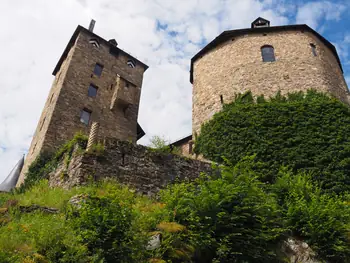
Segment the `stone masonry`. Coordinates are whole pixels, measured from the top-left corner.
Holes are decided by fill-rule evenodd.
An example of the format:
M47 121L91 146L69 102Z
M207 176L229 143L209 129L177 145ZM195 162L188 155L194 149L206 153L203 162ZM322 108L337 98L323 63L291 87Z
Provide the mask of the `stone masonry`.
M143 74L148 67L140 61L118 48L115 41L107 41L82 27L78 26L54 71L55 78L36 130L20 177L17 186L24 181L24 175L27 171L28 167L42 151L54 152L61 144L71 139L78 130L88 135L92 121L98 121L100 125L100 138L109 137L136 142L137 136L137 121ZM80 121L82 109L91 113L89 124L87 125ZM98 89L95 97L88 97L88 89L91 83ZM97 62L103 67L101 76L94 74L94 69ZM130 62L134 63L134 67L130 67Z
M339 64L334 54L316 35L310 32L297 30L281 30L276 32L262 33L252 33L240 35L221 43L194 61L193 68L193 134L199 133L201 124L208 120L222 108L221 96L224 103L232 102L236 93L243 93L250 90L255 95L274 96L279 90L283 94L310 89L314 89L331 94L348 104L348 89ZM276 61L272 62L262 62L261 47L265 45L271 45L274 49ZM317 56L313 55L310 44L316 45Z
M198 177L201 172L213 173L210 163L171 154L154 151L146 147L115 139L107 139L105 142L105 148L103 153L100 157L89 153L79 154L73 154L73 157L68 167L63 162L49 177L50 186L58 186L66 188L84 184L91 180L99 180L105 178L115 178L121 183L126 184L132 187L142 194L152 195L156 193L167 185L178 180L192 180Z

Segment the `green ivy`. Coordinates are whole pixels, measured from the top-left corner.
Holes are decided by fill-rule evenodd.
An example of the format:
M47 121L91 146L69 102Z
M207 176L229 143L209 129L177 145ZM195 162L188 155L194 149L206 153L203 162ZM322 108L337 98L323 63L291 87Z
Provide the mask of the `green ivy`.
M76 133L72 140L69 141L62 146L54 153L42 152L34 161L29 167L25 177L24 183L16 191L22 192L29 188L39 181L47 178L48 174L54 170L57 166L60 161L65 157L64 161L67 167L68 166L75 146L78 145L78 148L85 149L87 144L88 138L87 136L79 132L80 133Z
M202 154L207 159L221 163L225 162L225 158L233 165L246 156L255 155L255 168L261 175L264 182L273 182L281 166L287 166L294 171L305 171L312 172L314 178L320 182L322 188L338 192L350 189L350 134L350 108L334 98L330 98L324 94L310 90L305 94L300 92L291 94L285 97L279 93L268 101L260 95L255 102L250 92L236 97L235 101L230 104L224 105L223 110L202 126L200 135L195 140L195 152Z

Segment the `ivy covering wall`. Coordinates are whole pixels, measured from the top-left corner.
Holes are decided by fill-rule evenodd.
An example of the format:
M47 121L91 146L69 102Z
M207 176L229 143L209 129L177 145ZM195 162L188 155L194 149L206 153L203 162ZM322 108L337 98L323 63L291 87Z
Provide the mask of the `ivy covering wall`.
M350 184L350 128L350 108L337 100L311 90L307 94L299 93L290 94L285 97L278 94L268 101L261 97L254 100L250 92L236 97L235 101L230 104L224 105L223 110L202 126L200 134L195 142L195 152L210 160L222 163L226 161L234 165L245 156L255 155L255 168L260 174L264 182L273 182L281 166L287 166L293 171L305 171L313 173L313 178L320 182L323 189L339 192L345 190L349 190Z

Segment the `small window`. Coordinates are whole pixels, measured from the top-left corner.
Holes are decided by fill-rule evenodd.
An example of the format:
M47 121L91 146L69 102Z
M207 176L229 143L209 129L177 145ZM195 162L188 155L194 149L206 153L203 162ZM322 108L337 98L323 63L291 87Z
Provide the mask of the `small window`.
M189 154L193 154L193 141L190 141L188 145L189 147Z
M103 70L103 66L100 64L96 63L95 67L93 72L95 72L93 73L99 77L101 76Z
M96 97L97 93L97 89L98 89L95 85L91 84L90 83L88 90L88 96L91 97Z
M97 48L99 48L100 45L97 39L90 39L89 42L91 45Z
M127 65L131 68L135 68L136 66L135 62L132 60L128 60Z
M274 62L275 60L274 48L271 46L263 46L261 49L261 51L263 62Z
M315 56L317 56L317 52L316 45L314 44L310 44L312 51L313 56L317 57Z
M88 109L83 109L81 112L80 121L86 125L89 125L91 115L91 111L87 110Z

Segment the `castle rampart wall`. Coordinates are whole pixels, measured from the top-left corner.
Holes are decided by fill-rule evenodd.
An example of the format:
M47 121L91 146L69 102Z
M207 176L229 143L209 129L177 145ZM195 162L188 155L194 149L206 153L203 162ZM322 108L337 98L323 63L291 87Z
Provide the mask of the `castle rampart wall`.
M59 186L67 188L85 184L93 179L98 180L106 178L116 178L120 183L129 185L141 193L151 195L156 193L161 189L178 180L193 180L199 177L201 172L213 173L210 163L200 161L176 155L154 151L140 145L135 145L131 143L114 139L109 139L105 141L105 149L103 154L99 156L87 153L73 156L68 168L64 162L50 175L50 186Z

